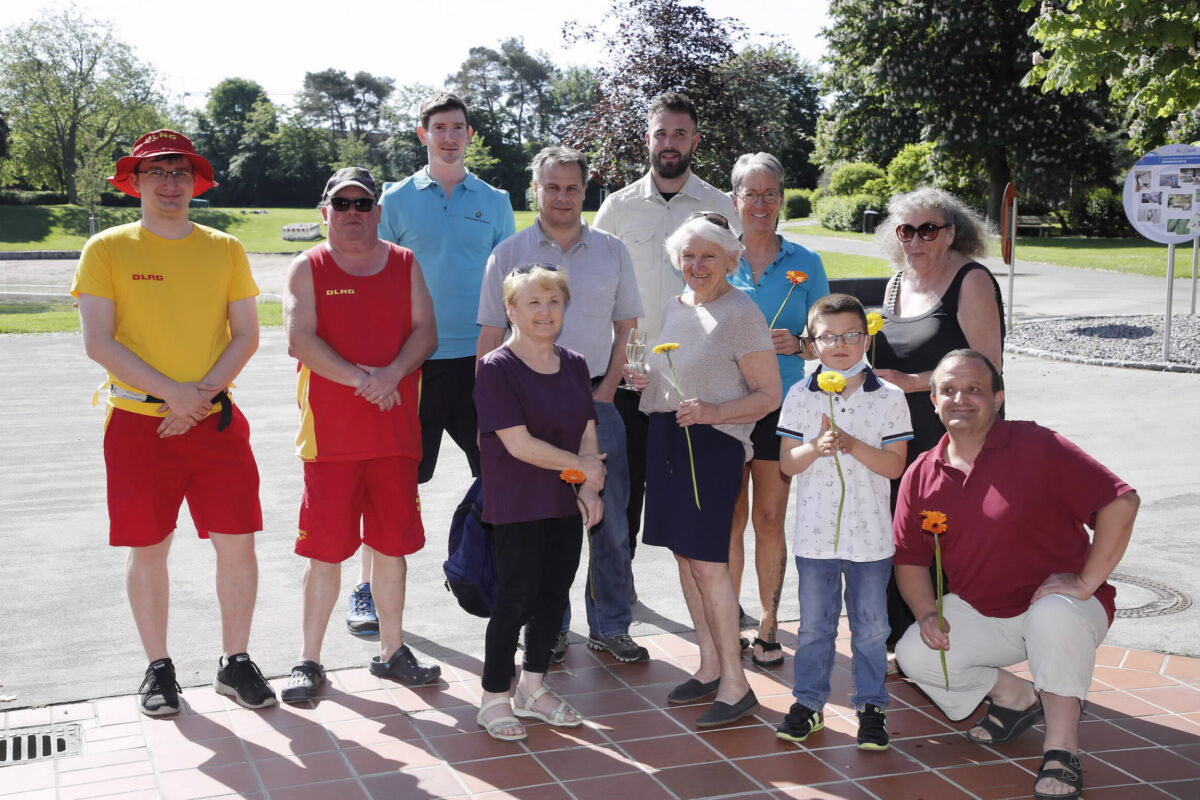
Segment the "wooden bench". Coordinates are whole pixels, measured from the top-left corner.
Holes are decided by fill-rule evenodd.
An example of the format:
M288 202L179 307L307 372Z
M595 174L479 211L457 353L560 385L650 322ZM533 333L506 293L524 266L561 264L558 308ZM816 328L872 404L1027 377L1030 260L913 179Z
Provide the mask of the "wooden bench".
M1045 216L1029 215L1018 215L1016 227L1018 235L1022 229L1033 229L1037 231L1037 236L1042 236L1044 230L1048 236L1054 229L1054 225L1050 218Z

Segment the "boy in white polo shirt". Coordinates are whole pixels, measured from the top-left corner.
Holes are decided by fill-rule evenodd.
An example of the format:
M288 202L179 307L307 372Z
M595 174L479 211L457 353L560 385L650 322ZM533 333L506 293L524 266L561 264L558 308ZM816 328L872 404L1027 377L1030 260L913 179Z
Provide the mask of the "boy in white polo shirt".
M886 591L894 550L889 502L889 481L904 473L907 440L913 438L908 408L901 389L878 378L863 359L869 343L865 310L855 297L834 293L813 303L807 325L821 364L817 371L791 388L783 404L777 432L782 437L780 467L784 474L796 476L796 526L794 549L799 584L800 622L794 666L793 706L777 729L777 738L800 743L824 727L822 709L828 698L844 576L846 607L851 630L853 686L852 700L859 718L858 747L865 750L887 750L889 743L884 713L889 698L885 687L887 620ZM820 389L817 376L830 370L845 377L845 388L832 394ZM846 484L839 536L837 514L842 488L833 454L837 453ZM834 426L830 425L831 397Z

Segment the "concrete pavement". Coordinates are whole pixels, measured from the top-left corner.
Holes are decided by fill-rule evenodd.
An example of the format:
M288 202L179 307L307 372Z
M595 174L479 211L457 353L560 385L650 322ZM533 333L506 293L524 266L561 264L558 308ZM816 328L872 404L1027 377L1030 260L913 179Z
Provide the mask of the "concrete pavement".
M16 695L9 708L134 692L144 661L125 599L122 572L124 551L107 547L103 468L100 450L102 410L87 403L103 372L85 358L78 335L0 336L0 363L11 390L0 412L0 521L4 557L0 563L0 695ZM1193 569L1200 506L1195 455L1200 449L1196 396L1200 395L1200 376L1111 369L1010 356L1005 364L1010 419L1034 419L1067 435L1138 489L1144 501L1133 541L1119 573L1157 581L1191 597L1200 596L1200 578ZM294 368L278 329L264 332L262 346L238 382L238 400L250 420L260 468L266 529L258 538L261 579L251 653L268 675L283 674L290 668L299 645L299 582L303 565L291 552L300 490L300 466L291 449L297 418L294 403ZM414 647L440 657L481 654L485 621L462 613L442 586L441 565L449 517L469 482L463 458L447 441L436 477L422 492L428 547L410 559L407 628ZM183 685L211 682L220 642L209 544L197 541L185 511L174 545L171 645ZM1019 316L1153 312L1161 307L1162 281L1144 277L1022 264L1016 299ZM689 628L671 557L659 548L641 548L634 565L641 605L635 610L635 636ZM1145 650L1200 655L1196 640L1200 611L1197 607L1166 616L1118 620L1108 636L1111 644ZM328 634L324 662L331 668L363 665L373 647L344 633L338 608ZM265 292L279 289L285 258L260 270L256 256L256 273ZM1119 583L1118 603L1124 607L1144 605L1149 589ZM794 576L790 572L780 617L797 617ZM757 611L752 577L744 583L743 600L749 614ZM7 261L0 265L2 288L26 281L11 280ZM39 262L36 277L50 275L56 262ZM579 601L574 631L587 632ZM346 588L356 578L350 565L344 577ZM583 583L577 580L574 595L580 601ZM56 268L68 277L74 264Z

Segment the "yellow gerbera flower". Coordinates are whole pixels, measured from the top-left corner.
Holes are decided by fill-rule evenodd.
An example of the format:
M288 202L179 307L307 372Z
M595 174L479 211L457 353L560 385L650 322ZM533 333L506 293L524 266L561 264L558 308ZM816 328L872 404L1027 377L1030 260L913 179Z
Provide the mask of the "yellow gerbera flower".
M842 391L846 385L846 379L841 373L833 371L822 371L817 377L818 386L821 390L832 393L837 393Z
M652 352L655 354L662 354L671 351L676 350L680 347L680 343L670 342L666 342L657 345L653 347Z

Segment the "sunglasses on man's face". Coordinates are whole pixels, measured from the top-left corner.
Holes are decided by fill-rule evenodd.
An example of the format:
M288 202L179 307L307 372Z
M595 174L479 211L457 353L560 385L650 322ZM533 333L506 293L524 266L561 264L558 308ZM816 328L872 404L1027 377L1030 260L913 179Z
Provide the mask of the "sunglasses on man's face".
M371 211L374 207L376 201L372 198L356 198L332 197L329 202L332 209L337 212L346 212L353 206L354 210L358 212L365 213Z
M689 215L687 219L690 220L698 218L702 218L719 227L729 230L730 226L726 217L718 212L710 211L697 211Z
M897 227L895 231L898 239L902 242L907 243L911 241L916 234L922 241L929 242L937 240L940 230L953 226L950 224L938 225L932 222L927 222L915 227L908 224L904 224Z

